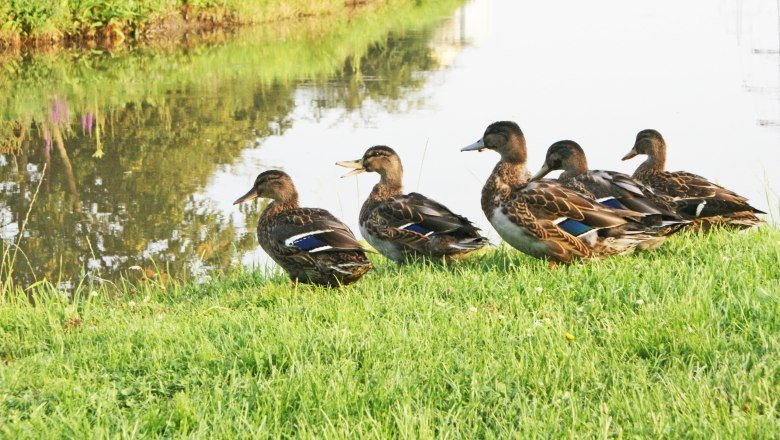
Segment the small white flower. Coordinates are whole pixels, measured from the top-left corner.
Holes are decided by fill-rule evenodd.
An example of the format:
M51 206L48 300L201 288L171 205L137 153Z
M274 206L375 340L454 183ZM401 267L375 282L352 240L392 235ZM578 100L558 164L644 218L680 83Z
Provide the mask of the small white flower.
M128 306L131 308L134 308L136 305L135 301L132 301L132 300L128 302Z
M157 317L158 320L161 321L163 320L164 315L162 314L158 314Z
M473 306L472 306L468 308L469 312L473 312L471 313L477 312L477 308Z
M505 315L503 314L498 314L497 316L499 317L497 318L501 320L505 319Z
M143 269L139 266L135 265L128 267L129 270L137 270L139 271Z
M539 286L535 288L535 292L538 293L540 293L544 291L543 287Z
M541 327L543 323L541 320L535 320L533 324L534 327Z
M543 388L545 387L545 384L541 381L539 381L538 385Z
M644 301L642 299L638 299L635 303L636 305L640 305L640 306L644 304Z
M150 295L149 297L148 295L143 298L143 302L146 303L150 302Z
M98 293L94 290L90 292L90 297L98 297Z

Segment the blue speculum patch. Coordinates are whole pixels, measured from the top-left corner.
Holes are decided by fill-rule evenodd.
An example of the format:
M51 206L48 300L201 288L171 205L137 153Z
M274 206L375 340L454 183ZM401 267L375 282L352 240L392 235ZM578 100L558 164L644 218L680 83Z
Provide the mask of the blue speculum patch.
M313 235L309 236L303 237L293 242L293 245L301 250L308 251L325 246L327 244Z
M566 232L576 237L577 237L586 233L593 229L593 228L576 220L568 219L558 223L557 226Z
M606 206L615 209L625 209L625 207L621 204L614 198L609 198L611 199L604 200L599 203L603 205L604 206Z
M426 229L416 224L411 224L402 229L414 232L424 235L430 232Z

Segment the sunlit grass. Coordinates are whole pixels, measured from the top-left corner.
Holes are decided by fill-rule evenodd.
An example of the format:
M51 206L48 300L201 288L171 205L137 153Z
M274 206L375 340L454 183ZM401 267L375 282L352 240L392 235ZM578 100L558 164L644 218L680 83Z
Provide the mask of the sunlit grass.
M518 437L767 438L776 436L780 414L780 231L769 226L744 233L682 234L654 252L549 270L546 264L501 246L453 267L414 265L400 268L373 255L378 268L355 285L337 290L301 286L293 291L284 275L237 270L203 285L171 282L163 289L155 283L79 289L68 297L44 285L26 294L6 292L0 301L0 433L6 437L167 436L185 434L200 437L268 436L337 437Z

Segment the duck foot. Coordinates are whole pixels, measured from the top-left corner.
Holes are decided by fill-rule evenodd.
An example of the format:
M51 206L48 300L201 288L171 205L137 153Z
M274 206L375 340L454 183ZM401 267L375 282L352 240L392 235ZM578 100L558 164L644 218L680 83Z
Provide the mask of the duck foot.
M550 271L551 270L556 271L558 267L558 266L557 262L553 260L549 260L548 263Z

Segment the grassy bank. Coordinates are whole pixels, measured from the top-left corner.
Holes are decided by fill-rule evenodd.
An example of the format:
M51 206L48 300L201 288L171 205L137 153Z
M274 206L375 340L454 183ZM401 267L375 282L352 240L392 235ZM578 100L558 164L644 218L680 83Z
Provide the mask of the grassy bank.
M105 40L115 43L136 39L151 33L170 34L185 29L250 24L337 13L353 7L358 4L373 3L387 3L387 0L352 1L347 0L108 0L8 0L0 3L0 45L39 44L50 44L74 39Z
M81 289L69 299L51 290L35 294L35 307L17 293L0 296L0 436L11 438L193 435L198 437L275 436L380 438L477 437L620 437L767 438L777 436L780 415L780 230L768 227L742 234L717 232L706 237L678 236L656 252L549 270L545 264L504 248L494 249L452 268L415 266L399 268L376 257L378 269L356 285L336 291L303 286L291 291L287 278L240 271L203 285L170 283L164 291L152 283L132 288Z

